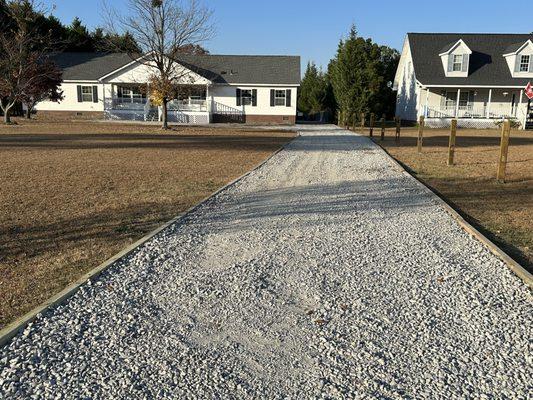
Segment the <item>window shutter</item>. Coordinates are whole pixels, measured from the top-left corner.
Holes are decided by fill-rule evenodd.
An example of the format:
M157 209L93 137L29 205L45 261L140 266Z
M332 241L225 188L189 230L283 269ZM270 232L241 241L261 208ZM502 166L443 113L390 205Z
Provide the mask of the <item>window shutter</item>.
M77 85L77 88L78 102L82 103L80 102L84 101L82 99L82 92L81 85Z
M519 72L520 70L520 65L521 57L522 56L519 55L515 56L515 58L516 59L514 72Z
M469 54L463 54L462 65L462 72L468 72L469 62Z
M287 89L286 92L286 105L287 107L291 107L291 89Z
M533 72L533 53L531 56L530 54L529 61L529 72Z
M252 106L257 106L257 89L252 89Z
M237 88L236 91L236 104L237 106L241 106L241 89Z
M447 71L450 72L454 71L453 70L453 56L454 55L450 54L448 56L448 67Z
M93 101L94 103L98 103L98 86L93 86L92 89Z
M272 89L270 91L270 106L273 107L275 106L275 91L276 90Z

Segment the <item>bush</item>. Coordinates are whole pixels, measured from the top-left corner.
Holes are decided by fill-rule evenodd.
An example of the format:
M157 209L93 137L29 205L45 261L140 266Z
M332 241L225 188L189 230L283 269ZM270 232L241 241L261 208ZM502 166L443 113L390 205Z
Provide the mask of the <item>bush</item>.
M510 119L510 124L512 129L518 129L521 127L521 123L516 119ZM493 123L499 128L501 128L503 124L504 120L499 120Z

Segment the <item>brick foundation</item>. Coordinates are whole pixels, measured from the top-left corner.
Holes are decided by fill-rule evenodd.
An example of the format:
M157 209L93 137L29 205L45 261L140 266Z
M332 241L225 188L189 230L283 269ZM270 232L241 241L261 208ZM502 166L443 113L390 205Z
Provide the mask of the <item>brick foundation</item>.
M71 120L75 119L80 120L85 120L104 119L104 112L94 111L48 111L40 110L35 113L37 119L48 120Z
M245 123L254 124L279 124L277 125L284 124L291 125L295 124L296 120L296 115L245 115Z

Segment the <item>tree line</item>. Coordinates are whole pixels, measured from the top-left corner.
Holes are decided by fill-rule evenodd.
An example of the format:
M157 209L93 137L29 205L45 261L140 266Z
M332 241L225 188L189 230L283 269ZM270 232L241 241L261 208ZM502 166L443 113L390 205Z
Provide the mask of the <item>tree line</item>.
M364 39L358 35L356 28L353 25L347 38L340 40L335 57L329 63L326 71L321 71L314 62L309 62L300 86L298 106L299 110L311 118L317 114L324 112L335 118L342 124L348 124L360 119L361 113L373 113L377 115L385 114L390 116L394 114L395 104L395 95L391 86L400 57L398 50L376 44L370 39Z

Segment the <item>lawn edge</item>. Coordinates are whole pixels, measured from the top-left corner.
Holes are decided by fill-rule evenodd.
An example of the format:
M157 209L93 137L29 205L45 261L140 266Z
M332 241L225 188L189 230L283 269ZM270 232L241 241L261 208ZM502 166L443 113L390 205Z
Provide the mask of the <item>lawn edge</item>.
M80 288L84 284L91 279L96 278L119 260L129 254L165 229L183 219L212 198L232 186L260 168L274 157L300 136L299 133L295 127L296 136L283 145L265 159L243 174L218 189L182 213L161 225L157 228L151 231L136 241L83 275L58 293L52 296L25 314L19 317L0 330L0 348L5 346L19 333L39 315L62 303L75 294Z
M384 148L379 144L367 137L367 139L384 152L400 170L404 174L412 178L418 185L431 193L438 202L455 220L465 231L474 237L488 248L490 252L500 258L515 275L519 278L531 289L533 289L533 275L498 246L479 231L461 216L458 211L449 204L444 198L429 187L428 185L405 169L405 167L399 162ZM361 136L366 137L364 134L356 133Z

